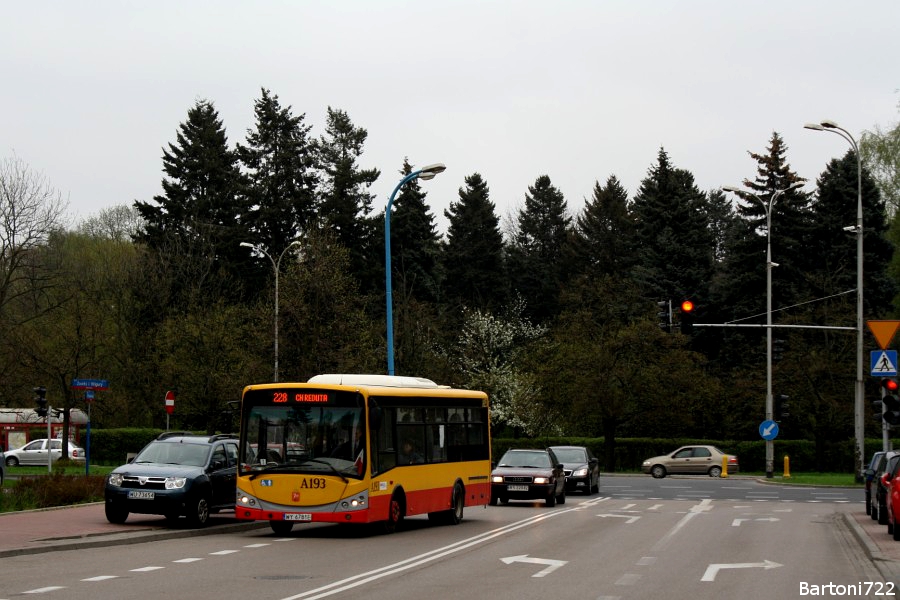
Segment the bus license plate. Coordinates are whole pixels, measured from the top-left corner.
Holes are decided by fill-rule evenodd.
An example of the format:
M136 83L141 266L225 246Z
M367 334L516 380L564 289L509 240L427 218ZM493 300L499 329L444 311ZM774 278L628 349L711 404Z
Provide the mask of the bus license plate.
M133 490L128 492L128 498L131 499L151 499L151 500L155 498L155 493L152 491L141 491Z
M311 521L312 517L311 513L285 513L284 520L289 521Z
M513 492L526 492L530 489L528 485L517 485L509 484L507 486L507 490Z

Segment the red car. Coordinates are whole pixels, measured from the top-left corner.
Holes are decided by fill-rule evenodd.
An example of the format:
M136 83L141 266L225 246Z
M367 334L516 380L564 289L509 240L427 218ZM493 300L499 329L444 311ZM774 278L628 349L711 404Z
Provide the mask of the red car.
M887 518L886 520L888 533L892 535L894 540L900 541L900 457L896 457L889 462L891 468L881 476L881 482L885 490L885 503L882 509Z

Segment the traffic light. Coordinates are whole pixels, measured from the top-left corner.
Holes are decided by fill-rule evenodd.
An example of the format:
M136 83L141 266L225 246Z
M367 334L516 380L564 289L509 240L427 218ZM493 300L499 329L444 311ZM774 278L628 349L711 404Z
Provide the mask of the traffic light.
M687 335L691 335L693 330L693 313L695 306L691 300L683 300L680 306L680 329L682 334Z
M883 423L883 403L880 397L871 401L872 413L872 417L875 422L879 423Z
M900 389L900 385L896 379L890 378L884 378L881 384L882 390L883 420L891 425L896 425L900 424L900 396L898 396L898 389Z
M671 333L672 316L671 300L665 300L657 302L658 310L657 316L658 318L658 325L663 332L667 333Z
M785 347L785 339L772 339L772 359L775 363L779 361L783 358Z
M778 421L790 417L790 413L789 396L781 394L774 397L774 420Z
M34 399L36 404L35 413L40 417L44 417L48 414L46 395L46 388L41 386L33 388L33 391L36 395Z

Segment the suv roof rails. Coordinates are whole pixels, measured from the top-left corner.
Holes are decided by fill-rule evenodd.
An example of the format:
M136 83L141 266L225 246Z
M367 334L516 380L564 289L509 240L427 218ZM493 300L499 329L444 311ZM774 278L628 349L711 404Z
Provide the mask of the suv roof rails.
M167 431L162 433L157 436L156 440L161 440L173 437L194 436L195 434L185 431Z
M225 439L236 439L239 437L234 434L215 434L209 437L208 442L212 443L212 442Z

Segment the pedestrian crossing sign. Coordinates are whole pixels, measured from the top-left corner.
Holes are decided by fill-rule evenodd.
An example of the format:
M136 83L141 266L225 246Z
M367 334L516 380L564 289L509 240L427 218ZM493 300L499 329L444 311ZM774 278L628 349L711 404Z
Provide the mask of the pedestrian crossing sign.
M897 350L878 350L871 352L871 376L897 377L898 373L897 371L898 359Z

